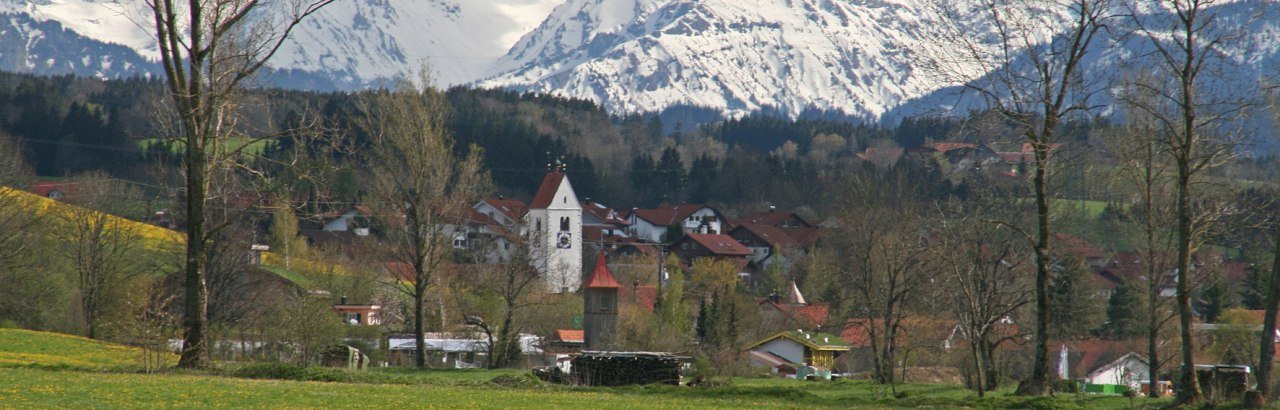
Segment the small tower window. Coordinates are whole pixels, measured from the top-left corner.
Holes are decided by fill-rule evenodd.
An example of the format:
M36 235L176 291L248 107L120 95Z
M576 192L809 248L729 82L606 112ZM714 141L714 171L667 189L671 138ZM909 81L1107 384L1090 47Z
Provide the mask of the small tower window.
M560 220L560 230L563 231L569 231L570 229L570 218L568 217L562 217Z
M535 231L541 231L541 222L540 218L535 218Z

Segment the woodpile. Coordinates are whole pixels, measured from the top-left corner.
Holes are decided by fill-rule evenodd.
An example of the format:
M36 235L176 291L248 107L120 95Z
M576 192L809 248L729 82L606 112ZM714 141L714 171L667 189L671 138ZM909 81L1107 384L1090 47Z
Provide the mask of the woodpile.
M585 351L580 355L573 358L571 374L566 379L571 383L588 386L616 386L642 384L657 384L680 385L680 373L683 363L690 362L689 358L664 353L646 352L607 352Z

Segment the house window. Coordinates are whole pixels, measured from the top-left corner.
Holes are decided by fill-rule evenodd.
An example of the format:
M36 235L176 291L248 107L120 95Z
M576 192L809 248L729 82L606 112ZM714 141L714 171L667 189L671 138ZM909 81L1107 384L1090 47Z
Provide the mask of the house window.
M537 231L541 231L541 222L540 218L535 218L535 230Z
M344 322L351 324L358 324L362 323L361 320L361 313L344 313Z
M560 220L560 230L563 231L569 231L570 222L570 218L568 217L562 217Z
M455 238L453 242L453 245L455 248L462 249L467 247L467 240L464 238Z

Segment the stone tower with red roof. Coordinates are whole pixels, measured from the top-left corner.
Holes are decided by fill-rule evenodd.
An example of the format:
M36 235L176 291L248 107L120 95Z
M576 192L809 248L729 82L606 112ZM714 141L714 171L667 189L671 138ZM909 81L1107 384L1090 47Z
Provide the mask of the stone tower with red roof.
M560 168L553 168L544 178L533 200L530 204L525 218L530 242L529 247L531 261L544 277L547 290L554 293L573 292L578 291L582 278L582 210L581 205L567 177Z
M584 287L584 350L606 350L616 347L618 294L620 286L612 275L607 266L605 253L601 251L597 257L596 265Z

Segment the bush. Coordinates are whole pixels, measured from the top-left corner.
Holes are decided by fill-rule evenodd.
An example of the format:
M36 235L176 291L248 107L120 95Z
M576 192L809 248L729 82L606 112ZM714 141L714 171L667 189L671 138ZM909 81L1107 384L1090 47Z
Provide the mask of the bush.
M1053 382L1053 388L1056 392L1065 393L1080 393L1080 383L1073 380L1057 380Z
M305 376L306 372L305 368L296 365L276 362L267 362L265 363L252 363L236 369L232 372L232 376L242 378L265 379L302 380Z
M0 322L0 329L20 329L21 327L17 322L11 319L2 319Z

